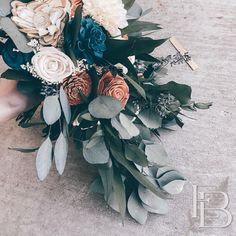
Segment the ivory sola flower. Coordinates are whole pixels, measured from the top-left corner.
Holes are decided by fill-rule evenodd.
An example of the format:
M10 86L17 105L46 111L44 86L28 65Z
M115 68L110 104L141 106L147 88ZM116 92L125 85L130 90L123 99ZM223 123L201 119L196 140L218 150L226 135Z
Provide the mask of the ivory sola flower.
M120 29L122 29L128 26L127 17L127 12L124 7L122 0L85 0L84 3L83 10L85 14L91 16L94 20L105 28L113 37L118 36L120 36L121 32Z
M24 3L20 1L12 1L11 5L12 7L12 19L19 28L21 32L26 33L29 38L34 38L39 39L40 43L45 46L51 45L52 46L56 46L60 39L60 37L63 31L64 25L64 21L66 14L65 9L66 1L60 0L36 0L28 3Z

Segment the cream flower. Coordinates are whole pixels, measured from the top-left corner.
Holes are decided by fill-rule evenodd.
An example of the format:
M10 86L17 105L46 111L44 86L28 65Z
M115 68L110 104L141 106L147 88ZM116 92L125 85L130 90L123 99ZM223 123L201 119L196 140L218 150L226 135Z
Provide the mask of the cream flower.
M41 79L47 82L52 83L61 83L67 77L68 77L74 73L75 69L74 65L70 58L62 52L55 48L51 47L46 47L41 49L41 51L35 54L32 59L32 64L34 68L34 70Z
M29 3L23 3L19 1L14 1L11 3L12 7L12 15L13 13L12 19L20 29L20 31L26 33L29 38L34 38L39 39L40 43L45 46L51 45L56 46L57 45L64 28L64 21L66 14L65 9L67 0L36 0Z
M127 13L127 12L124 7L122 0L85 0L84 3L83 10L85 14L85 15L89 15L97 22L101 25L114 37L119 36L121 33L120 29L122 29L128 26L127 17L126 19Z

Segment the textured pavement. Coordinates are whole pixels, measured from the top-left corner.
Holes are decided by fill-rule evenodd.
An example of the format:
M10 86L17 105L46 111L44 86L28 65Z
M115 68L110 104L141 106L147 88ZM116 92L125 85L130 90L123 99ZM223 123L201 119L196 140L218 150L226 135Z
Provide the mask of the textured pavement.
M218 190L228 193L230 200L228 209L232 215L236 214L236 102L236 84L235 80L236 70L235 64L236 60L236 0L230 0L164 0L142 0L141 3L147 7L151 6L155 9L146 19L154 19L163 26L164 30L156 33L156 37L175 35L179 40L189 51L191 55L200 67L196 72L192 72L186 64L170 68L168 76L163 79L165 83L167 79L190 84L193 89L193 99L197 101L211 101L215 104L210 110L187 114L196 120L184 118L186 124L183 129L175 132L162 132L162 139L169 156L168 164L182 171L192 184L217 186ZM13 120L0 128L0 236L101 236L117 236L121 235L150 236L160 235L165 236L234 236L236 231L236 223L234 222L227 228L218 228L200 229L198 220L194 220L191 215L193 193L191 183L186 186L183 193L169 201L171 210L169 214L165 216L150 215L146 226L140 226L127 216L124 227L122 226L119 215L107 208L101 196L88 193L88 187L93 178L95 172L83 159L79 153L72 153L63 176L59 178L54 168L46 181L42 183L37 180L35 166L35 154L21 154L9 151L7 147L36 147L41 141L39 130L18 128ZM157 56L165 56L176 53L168 42L156 52Z

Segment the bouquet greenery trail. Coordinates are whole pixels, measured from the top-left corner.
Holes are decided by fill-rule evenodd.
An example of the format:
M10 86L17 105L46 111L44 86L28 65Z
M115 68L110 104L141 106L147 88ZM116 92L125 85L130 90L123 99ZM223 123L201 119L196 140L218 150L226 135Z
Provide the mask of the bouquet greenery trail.
M35 100L35 106L31 109L20 114L17 119L21 127L25 128L39 126L43 126L43 135L45 139L40 148L30 149L15 149L22 152L37 151L36 166L39 179L44 180L47 176L54 161L58 173L62 175L65 167L68 154L68 144L70 140L76 143L78 147L82 148L84 157L87 162L97 167L98 177L91 185L90 190L104 195L104 199L110 207L121 214L123 221L127 210L134 219L141 224L145 224L149 212L159 214L167 214L168 206L165 199L172 195L180 193L186 181L185 177L178 171L171 167L164 166L167 155L159 139L159 129L169 127L173 125L184 126L180 117L183 109L192 110L199 108L207 109L212 104L195 103L191 101L191 87L172 81L166 84L158 84L158 78L169 61L165 59L152 57L151 53L168 39L151 39L150 34L161 28L159 24L139 20L145 15L149 13L150 9L145 11L133 0L70 0L31 0L13 1L8 0L0 2L0 16L1 38L0 49L3 60L10 68L0 76L5 79L17 81L17 90ZM41 115L42 121L35 123L31 121L37 109L41 109Z

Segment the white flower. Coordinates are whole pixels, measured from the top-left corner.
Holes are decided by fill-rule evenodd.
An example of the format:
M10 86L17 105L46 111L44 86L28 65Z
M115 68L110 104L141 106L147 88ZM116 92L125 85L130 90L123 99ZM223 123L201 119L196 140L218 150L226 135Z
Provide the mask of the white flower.
M62 52L55 48L51 47L46 47L44 48L43 48L37 53L33 56L32 61L33 66L34 70L41 79L49 83L61 83L67 77L73 74L75 70L74 64L73 63L69 57Z
M19 1L12 1L11 6L12 4L12 15L13 13L12 19L22 32L26 33L29 38L34 38L39 39L40 43L45 46L49 45L56 46L58 42L63 31L64 25L64 21L66 14L64 9L66 5L65 0L36 0L29 3L23 3Z
M94 20L105 28L113 37L120 36L121 33L120 29L122 29L128 26L127 18L127 10L125 10L122 0L83 0L84 4L83 9L85 15L90 15Z

